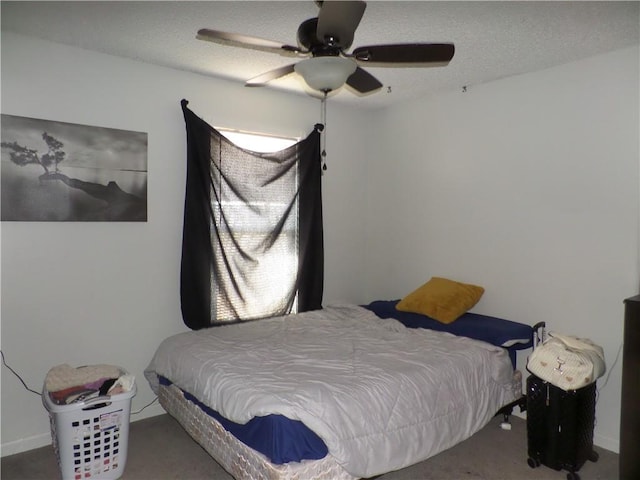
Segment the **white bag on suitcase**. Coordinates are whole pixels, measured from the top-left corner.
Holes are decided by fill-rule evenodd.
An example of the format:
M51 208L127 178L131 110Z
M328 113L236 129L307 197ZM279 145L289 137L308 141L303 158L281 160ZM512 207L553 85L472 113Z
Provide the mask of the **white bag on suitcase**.
M606 368L603 349L589 340L557 333L549 332L547 339L535 348L528 359L527 370L538 377L566 391L579 389L594 382L605 373Z

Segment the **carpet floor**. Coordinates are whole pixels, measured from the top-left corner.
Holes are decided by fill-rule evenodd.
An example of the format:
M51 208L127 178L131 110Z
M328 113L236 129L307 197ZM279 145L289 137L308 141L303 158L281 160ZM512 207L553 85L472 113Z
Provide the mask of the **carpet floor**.
M443 480L447 479L522 480L562 480L566 478L566 471L556 471L543 466L533 469L527 463L526 421L514 416L511 420L512 430L504 430L500 428L501 417L496 417L484 428L466 441L427 460L407 468L379 476L376 480ZM180 425L168 415L161 415L131 423L128 445L128 458L122 480L233 480L231 476L186 434ZM1 458L1 480L54 480L60 478L52 446L48 446L26 452ZM579 476L584 480L614 480L618 478L618 454L596 447L599 458L597 462L588 462L579 470Z

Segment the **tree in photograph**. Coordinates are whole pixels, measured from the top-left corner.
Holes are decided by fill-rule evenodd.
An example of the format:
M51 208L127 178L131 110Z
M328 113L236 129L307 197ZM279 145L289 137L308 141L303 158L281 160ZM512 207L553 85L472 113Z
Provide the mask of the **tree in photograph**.
M48 151L39 156L37 150L28 148L15 142L2 142L0 145L4 148L11 149L10 156L11 161L17 165L22 166L30 164L39 164L44 168L45 174L49 174L53 172L58 172L58 164L63 161L66 154L62 149L64 144L46 132L43 132L42 137L48 147Z

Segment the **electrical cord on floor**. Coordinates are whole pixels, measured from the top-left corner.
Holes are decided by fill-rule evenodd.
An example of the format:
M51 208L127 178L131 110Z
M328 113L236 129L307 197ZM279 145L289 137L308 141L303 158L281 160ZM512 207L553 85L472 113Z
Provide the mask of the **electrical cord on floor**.
M150 406L157 401L158 401L158 397L156 396L153 400L138 410L134 412L131 412L131 415L135 415L140 413L148 407Z
M25 382L19 374L11 367L6 363L4 353L0 349L0 353L2 360L2 364L18 378L23 385L26 390L33 393L38 394L36 395L41 396L41 393L33 389L29 388Z
M31 392L39 396L43 395L41 393L27 386L26 382L23 379L12 367L7 364L5 358L4 354L2 350L0 350L0 355L2 360L2 364L12 373L17 377L27 391ZM140 413L148 407L157 401L158 401L157 395L152 401L145 405L137 411L131 412L131 415L135 415Z

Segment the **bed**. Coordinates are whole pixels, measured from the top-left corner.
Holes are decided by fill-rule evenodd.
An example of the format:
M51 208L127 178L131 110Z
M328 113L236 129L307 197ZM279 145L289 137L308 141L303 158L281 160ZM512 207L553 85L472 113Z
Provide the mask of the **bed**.
M364 306L348 305L246 323L222 326L174 335L162 342L144 374L164 408L182 424L186 431L236 479L344 479L367 478L418 463L464 440L482 428L503 407L518 401L522 395L521 377L515 374L510 352L530 346L532 327L491 317L474 318L489 325L503 324L512 327L511 333L494 332L489 342L486 337L489 327L474 328L462 335L427 327L425 316L411 317L395 310L396 301L380 301Z

